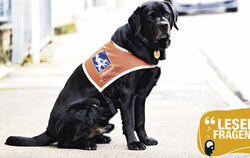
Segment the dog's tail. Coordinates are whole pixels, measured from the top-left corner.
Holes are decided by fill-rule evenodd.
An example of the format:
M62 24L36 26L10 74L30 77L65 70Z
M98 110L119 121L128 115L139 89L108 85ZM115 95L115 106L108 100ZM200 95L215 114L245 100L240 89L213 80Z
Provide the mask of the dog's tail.
M6 145L19 146L45 146L55 142L56 140L48 135L45 131L43 134L42 132L42 134L31 138L27 137L13 136L8 137L5 143Z

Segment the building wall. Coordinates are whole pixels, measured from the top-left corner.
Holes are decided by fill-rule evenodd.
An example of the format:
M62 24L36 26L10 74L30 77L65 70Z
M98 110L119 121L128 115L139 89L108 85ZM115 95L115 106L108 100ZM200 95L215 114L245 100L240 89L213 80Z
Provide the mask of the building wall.
M52 35L53 34L53 30L51 24L51 0L40 0L40 40L42 40L47 37Z
M11 61L14 63L21 63L24 57L29 54L33 57L33 61L39 62L40 52L40 48L46 44L50 39L53 34L53 29L55 26L72 22L73 17L83 14L87 10L104 6L109 7L114 7L117 1L125 1L123 0L61 0L0 0L0 23L4 20L3 17L5 17L5 21L7 21L11 24L13 33L12 40L13 48ZM2 6L2 13L1 11Z
M72 21L72 17L75 15L79 14L79 13L84 11L85 0L51 0L52 16L52 26L62 25L63 24L68 23Z
M51 0L52 4L52 26L62 25L63 24L67 23L72 22L72 18L80 15L85 13L83 12L90 10L94 8L109 7L114 7L116 3L116 1L120 1L118 0L69 0Z
M9 20L10 11L11 3L10 4L11 0L0 0L0 23L1 23L5 22Z
M52 35L51 18L51 0L11 0L11 18L10 23L12 27L12 34L13 32L12 40L13 48L12 55L12 59L11 59L13 63L21 63L24 57L30 54L33 58L33 62L39 62L40 58L40 48L46 44L49 40Z

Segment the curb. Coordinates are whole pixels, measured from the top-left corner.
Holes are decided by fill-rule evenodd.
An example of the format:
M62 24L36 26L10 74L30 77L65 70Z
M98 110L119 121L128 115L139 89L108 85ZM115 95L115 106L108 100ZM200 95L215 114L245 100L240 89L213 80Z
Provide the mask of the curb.
M201 50L197 50L196 52L195 50L195 56L197 57L197 61L201 67L203 75L209 84L224 100L232 109L248 108L248 107L244 102L239 99L229 87L223 79L219 73L218 69L212 61L206 54L205 52Z
M0 80L7 76L11 71L10 69L3 66L4 67L0 67Z
M55 27L54 30L55 35L62 35L70 33L77 32L76 25L76 23L75 22L72 22L68 23L61 25Z

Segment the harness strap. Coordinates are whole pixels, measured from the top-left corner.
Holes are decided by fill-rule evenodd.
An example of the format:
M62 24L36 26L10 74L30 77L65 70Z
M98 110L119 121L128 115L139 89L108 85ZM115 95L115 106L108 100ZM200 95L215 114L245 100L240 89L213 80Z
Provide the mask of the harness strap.
M101 94L103 98L104 98L106 102L109 106L110 112L111 110L112 115L115 115L117 112L117 110L114 105L110 98L106 97L102 92Z

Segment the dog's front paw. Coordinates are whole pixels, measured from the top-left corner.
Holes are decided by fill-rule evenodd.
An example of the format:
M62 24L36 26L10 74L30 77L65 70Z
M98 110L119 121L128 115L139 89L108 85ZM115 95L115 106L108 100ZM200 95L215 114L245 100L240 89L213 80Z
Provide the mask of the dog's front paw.
M97 149L97 145L94 143L90 142L86 142L82 147L83 150L96 150Z
M95 143L100 144L106 144L110 142L111 142L111 137L106 136L104 135L100 135L102 136L97 136L94 140Z
M146 137L139 140L142 141L145 145L149 146L153 145L157 145L158 143L158 141L153 138L149 137Z
M146 148L145 144L141 143L143 142L135 141L137 142L132 142L128 144L128 148L131 150L145 150Z

